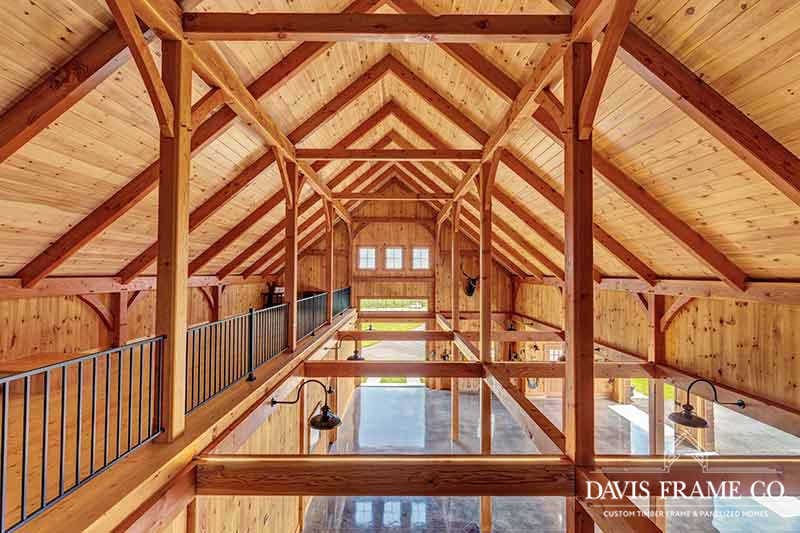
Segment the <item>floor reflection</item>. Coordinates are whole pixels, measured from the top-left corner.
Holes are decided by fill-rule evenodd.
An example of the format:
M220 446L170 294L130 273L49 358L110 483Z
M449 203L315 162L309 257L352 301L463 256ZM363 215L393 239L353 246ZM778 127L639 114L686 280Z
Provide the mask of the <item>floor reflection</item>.
M453 443L450 438L450 392L417 387L363 386L356 390L330 453L395 454L462 454L480 452L479 398L477 393L461 393L460 439ZM375 497L315 497L306 514L304 533L354 532L363 533L393 532L480 533L480 498L424 497ZM668 532L781 532L800 531L800 501L796 497L766 502L749 499L729 500L719 499L667 500L667 511L683 513L668 520ZM596 447L599 454L648 454L648 428L645 401L623 405L606 399L596 398ZM492 531L496 533L541 532L564 531L564 498L493 498ZM739 454L742 446L757 450L796 450L797 438L766 427L770 439L765 439L756 422L737 413L722 411L717 416L717 449ZM537 447L497 399L492 400L492 445L494 453L554 453L550 443ZM534 402L556 425L561 426L562 400L535 398ZM666 426L666 438L672 442L672 427ZM636 502L644 509L649 502Z

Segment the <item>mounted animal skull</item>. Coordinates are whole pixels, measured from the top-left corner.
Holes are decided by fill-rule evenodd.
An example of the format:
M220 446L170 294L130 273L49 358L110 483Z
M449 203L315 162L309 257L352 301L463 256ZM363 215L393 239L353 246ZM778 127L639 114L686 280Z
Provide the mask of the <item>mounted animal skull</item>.
M467 297L472 297L476 290L479 282L480 276L472 277L467 274L464 270L463 264L462 262L461 269L463 274L467 280L466 284L464 287L464 291Z

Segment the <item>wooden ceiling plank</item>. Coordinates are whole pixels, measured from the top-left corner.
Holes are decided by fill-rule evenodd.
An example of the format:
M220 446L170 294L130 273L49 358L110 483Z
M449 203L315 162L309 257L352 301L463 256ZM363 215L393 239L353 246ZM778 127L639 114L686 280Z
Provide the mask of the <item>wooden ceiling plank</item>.
M596 223L593 223L593 235L596 240L640 278L653 285L659 277L655 272ZM552 187L537 173L510 152L506 152L503 158L503 163L517 175L538 192L556 208L563 213L564 209L564 200L563 195Z
M168 137L173 137L173 122L174 110L160 73L139 25L138 20L129 0L107 0L107 4L113 15L120 33L127 44L139 71L152 104L163 136Z
M416 179L424 184L434 191L443 191L439 186L413 165L409 163L404 163L402 169L398 167L397 172L401 175L405 175L406 179L411 180ZM519 264L528 272L536 278L543 278L544 274L535 266L517 251L514 246L510 246L501 239L498 238L498 245L504 245L504 247ZM517 246L529 250L530 246L521 236L498 217L495 217L494 222L500 229L508 234ZM472 214L465 210L460 211L473 225L478 226L479 222ZM410 175L404 172L408 171ZM452 205L453 201L448 203Z
M261 256L243 272L243 276L248 277L256 273L262 266L267 265L267 270L271 268L270 263L277 258L283 247L283 243L279 243ZM360 176L346 188L346 192L353 192L373 178L377 172L385 167L385 163L378 163ZM299 233L304 232L322 216L324 217L324 209L320 209L309 217L300 227ZM333 189L353 172L347 167L330 182ZM311 208L318 199L312 197L301 204L299 215L301 216ZM279 233L285 226L285 219L273 227L268 233L273 235L270 239L266 239L264 244ZM389 143L390 139L386 138L379 140L377 144ZM375 178L375 182L386 176L388 169L383 174ZM297 250L302 251L304 242L302 240ZM234 269L225 268L230 271ZM364 163L355 163L359 165Z
M495 217L495 223L499 228L510 236L540 263L554 275L563 280L563 270L537 249L531 246L528 241L517 237L521 237L508 223L499 217ZM447 143L431 131L408 112L396 104L394 113L396 117L418 135L434 146L441 147L446 147ZM422 165L449 186L455 186L455 180L439 166L432 163L426 163ZM522 211L525 209L515 203L513 205L505 203L510 198L502 193L502 189L495 187L495 191L500 193L497 199L508 209ZM477 210L479 205L477 197L473 194L469 194L466 200ZM403 146L411 146L409 142L399 137L396 141ZM414 173L416 169L413 165L404 163L403 167ZM536 228L530 228L537 232Z
M62 66L56 70L30 91L0 117L0 164L8 158L104 81L129 60L131 55L126 43L119 29L115 26L87 45ZM148 30L143 33L143 39L150 43L155 37L154 31Z
M112 33L108 32L82 51L44 83L40 85L5 115L0 123L0 133L8 125L10 134L7 143L0 134L0 161L4 160L6 147L13 152L44 128L105 79L128 59L129 54L121 35L116 28ZM90 241L137 204L157 186L160 164L157 160L66 232L46 249L28 263L16 274L27 287L33 286L65 262ZM288 81L309 62L325 51L333 43L305 43L300 45L251 84L248 88L256 99L276 90ZM193 122L192 149L193 153L212 141L231 125L236 116L228 107L224 107L199 124L195 112L200 109L206 115L205 103L216 94L223 94L222 89L213 89L193 107ZM374 0L355 0L345 11L363 11L374 7ZM39 116L37 120L27 125L30 116ZM148 250L157 251L157 246L151 246ZM58 91L52 91L51 86L58 87ZM149 31L144 38L152 38ZM149 265L156 256L152 259L145 262ZM24 118L25 124L18 123Z
M623 35L617 54L622 62L706 130L796 204L800 206L800 159L723 96L635 25L629 24ZM566 12L567 5L575 6L578 0L559 0L559 8Z
M290 133L288 138L294 142L299 142L314 131L332 116L331 108L340 109L360 96L388 71L388 63L381 61L357 79L318 110ZM255 178L275 161L276 150L270 150L251 164L235 178L193 211L190 217L190 232L198 227L215 212L221 208ZM350 146L391 113L392 107L387 103L338 142L335 147L340 148ZM157 242L143 252L122 269L118 275L125 281L133 278L146 269L157 257ZM278 191L269 198L270 203L280 202L284 198L285 182L284 189ZM311 166L318 171L326 166L329 162L318 162Z
M601 178L616 192L635 208L697 259L717 274L731 286L740 290L745 290L747 275L698 233L668 210L631 178L597 151L593 150L593 166ZM533 116L535 121L557 142L563 143L563 139L553 119L540 108Z
M421 14L367 14L259 12L255 13L209 12L197 12L183 14L183 32L189 38L196 41L264 41L388 42L428 44L432 42L464 43L531 42L549 42L567 39L572 29L572 17L568 15L524 14L502 15L470 14L450 14L434 16Z

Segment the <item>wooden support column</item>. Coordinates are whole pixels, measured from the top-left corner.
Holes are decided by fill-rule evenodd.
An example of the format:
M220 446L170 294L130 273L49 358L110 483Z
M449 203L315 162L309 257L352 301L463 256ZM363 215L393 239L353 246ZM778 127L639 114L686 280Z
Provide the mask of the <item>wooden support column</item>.
M326 318L328 324L332 324L333 315L334 277L334 238L333 207L331 202L325 201L326 229L326 240L327 244L326 263L326 282L328 295L327 299Z
M594 462L593 308L593 232L592 139L579 139L578 114L591 71L591 43L575 42L569 46L564 59L565 137L565 267L565 322L567 355L564 394L564 431L566 438L566 455L578 465L587 466Z
M461 290L460 279L460 246L459 231L461 211L461 200L455 200L452 210L451 241L451 308L452 312L451 325L454 332L460 329L459 320L460 294ZM460 387L458 378L451 378L451 440L456 442L460 437ZM460 360L460 352L452 341L450 348L453 360Z
M214 285L209 287L212 300L213 304L212 309L211 321L217 321L221 320L222 316L221 308L222 300L222 286L218 285Z
M113 318L113 328L111 342L112 347L118 347L124 345L128 340L128 291L122 291L117 293L113 293L111 299L111 310Z
M298 253L298 207L297 201L299 189L299 176L295 162L286 160L286 168L288 185L291 190L286 192L285 199L286 206L285 245L285 254L284 283L285 289L284 300L288 305L287 321L288 335L288 347L290 351L295 351L297 343L297 275Z
M307 423L306 408L306 388L302 388L299 395L298 412L298 454L303 455L308 454L309 435ZM305 496L299 494L298 499L298 530L302 531L304 523L305 507Z
M492 395L491 388L485 379L482 379L480 389L480 423L481 437L480 442L482 455L490 455L492 443L492 409L491 405Z
M480 532L492 532L492 496L480 496Z
M659 455L664 453L664 379L649 378L648 383L649 438L651 455ZM649 295L648 300L649 330L650 334L648 356L648 361L657 364L666 364L665 354L666 350L665 333L661 327L662 318L665 311L665 295Z
M453 331L459 331L460 327L459 320L460 294L461 290L460 279L460 245L459 232L461 208L461 200L455 200L452 212L451 239L451 307L452 313L451 324Z
M575 497L568 497L566 500L566 533L591 533L595 532L593 520L583 507Z
M156 330L158 334L166 336L162 358L162 440L170 442L182 434L185 426L185 360L187 320L188 278L189 181L191 161L191 108L192 56L187 44L181 41L163 40L162 45L162 77L174 109L174 137L160 136L160 165L158 227L159 250L157 268Z
M186 511L186 533L198 533L200 530L199 524L198 507L198 501L196 497L191 500L187 506Z
M491 361L492 297L492 193L499 158L496 155L492 162L482 163L479 178L480 208L480 280L479 284L480 298L480 341L479 345L481 360L485 362ZM502 151L498 149L497 154Z
M650 455L663 455L665 451L665 413L664 380L655 378L648 379L649 449ZM648 295L649 342L648 351L648 361L657 364L666 364L666 351L665 332L662 328L662 322L665 312L665 295ZM650 495L649 500L650 519L663 531L667 531L666 504L665 499L656 495Z

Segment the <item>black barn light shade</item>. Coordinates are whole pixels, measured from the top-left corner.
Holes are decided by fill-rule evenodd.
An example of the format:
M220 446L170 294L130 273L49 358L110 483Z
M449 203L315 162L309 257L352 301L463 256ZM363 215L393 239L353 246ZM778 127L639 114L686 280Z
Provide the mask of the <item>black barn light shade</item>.
M746 405L744 401L740 399L735 402L719 402L716 388L713 383L705 379L696 379L687 387L687 403L682 405L682 410L679 412L673 412L667 417L674 423L688 427L695 428L704 428L708 427L708 422L703 418L694 413L694 408L690 402L690 395L693 385L699 382L704 382L710 385L712 389L714 397L713 403L724 405L735 405L743 409Z
M330 430L338 427L341 423L341 419L331 409L328 404L328 394L335 393L331 387L326 387L321 381L315 379L305 380L298 388L296 398L292 401L281 401L271 398L271 405L285 404L290 405L299 402L301 390L309 383L315 383L321 386L325 392L325 400L319 414L312 416L309 421L309 426L314 429L322 431Z

